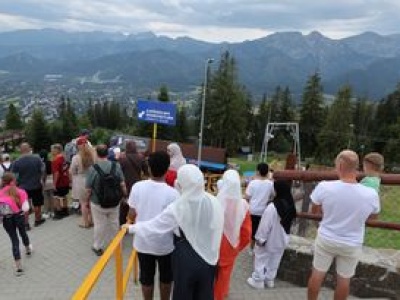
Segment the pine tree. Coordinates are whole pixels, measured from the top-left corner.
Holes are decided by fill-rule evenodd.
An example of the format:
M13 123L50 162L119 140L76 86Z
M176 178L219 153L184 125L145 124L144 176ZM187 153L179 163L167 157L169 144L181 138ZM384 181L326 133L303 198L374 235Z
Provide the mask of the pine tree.
M10 130L19 130L23 129L24 125L21 119L21 117L13 103L9 104L9 105L7 114L5 118L5 129Z
M170 140L173 138L174 134L174 130L172 127L167 125L157 124L157 138L159 139L166 140ZM159 101L167 103L170 102L168 89L166 85L162 85L159 90L159 92L157 98Z
M374 140L373 147L374 151L383 152L386 146L387 141L392 137L390 133L392 125L396 124L399 117L400 107L400 83L396 90L380 101L377 107L377 111L372 130L376 138Z
M28 123L26 135L29 142L35 152L39 151L42 149L49 149L51 143L51 139L49 134L48 125L45 119L42 111L37 109L33 111L32 118Z
M272 96L271 100L269 106L270 104L269 110L270 108L269 117L269 122L282 122L281 118L282 92L282 91L280 86L277 86L273 95Z
M385 146L382 152L385 158L385 165L391 165L395 163L397 165L400 160L400 150L399 152L400 146L400 117L399 117L396 123L388 126L388 134L390 134L390 137L385 144Z
M351 101L351 88L348 86L344 86L339 90L336 98L329 110L326 122L318 137L318 157L325 162L331 162L336 155L342 150L351 146L351 140L353 137L354 131L354 127L352 115L353 111Z
M246 104L248 95L243 87L238 83L236 65L235 60L227 50L221 56L221 60L217 71L210 77L209 89L209 96L207 93L205 110L204 131L203 137L206 144L214 146L227 148L228 153L234 153L238 148L246 139L247 135L246 131L247 121L247 106Z
M168 102L170 101L169 96L168 89L166 85L162 85L160 88L159 92L158 97L157 97L159 101L164 102Z
M317 143L317 138L324 123L324 103L322 90L321 79L318 73L314 73L308 80L304 89L300 111L300 120L299 125L302 157L308 157L316 155Z
M370 151L372 145L371 141L369 137L374 121L374 105L368 102L368 100L364 97L360 98L357 98L354 108L353 116L354 132L354 145L353 149L360 153L361 157L365 153Z
M59 113L59 119L61 123L61 133L57 136L59 136L60 140L56 141L63 144L68 142L74 137L75 137L78 131L78 120L75 113L74 109L69 98L65 99L63 95L60 100Z
M272 98L271 105L271 112L275 110L275 113L271 113L272 118L273 117L271 122L295 122L294 117L295 115L289 87L286 87L283 91L279 85ZM271 147L275 151L287 153L293 151L293 138L292 133L286 130L280 130L274 133L275 137L270 141Z
M263 141L265 133L266 126L268 122L270 109L269 111L270 106L268 101L267 100L267 96L265 93L259 106L257 115L256 116L254 132L255 132L255 147L256 151L261 151Z
M175 126L175 131L174 140L180 142L186 142L189 135L189 130L186 113L186 109L184 105L181 105L178 109L176 127Z
M281 95L279 113L280 111L280 116L279 122L295 122L295 110L293 106L293 103L291 93L289 87L286 87L284 91L283 91Z
M108 129L114 130L117 129L121 128L122 122L123 121L121 118L121 110L119 105L120 104L115 101L111 101L108 107L108 114L109 117L108 122Z

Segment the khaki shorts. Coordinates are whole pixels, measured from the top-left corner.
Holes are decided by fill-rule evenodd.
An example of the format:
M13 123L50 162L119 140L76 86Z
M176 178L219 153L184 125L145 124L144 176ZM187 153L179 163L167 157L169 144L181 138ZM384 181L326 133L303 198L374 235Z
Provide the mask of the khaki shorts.
M326 240L318 236L315 241L315 246L313 262L313 267L317 270L321 272L327 272L332 263L334 258L336 261L336 270L337 274L344 278L351 278L355 273L356 267L358 263L362 248L357 246L350 246L335 242Z

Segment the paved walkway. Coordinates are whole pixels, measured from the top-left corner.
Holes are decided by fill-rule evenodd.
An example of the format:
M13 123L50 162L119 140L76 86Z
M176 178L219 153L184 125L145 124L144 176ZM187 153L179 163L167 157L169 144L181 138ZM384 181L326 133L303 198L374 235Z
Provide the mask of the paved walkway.
M12 258L9 239L4 230L0 228L0 299L13 299L17 300L38 299L42 300L61 299L69 299L85 277L98 258L90 251L92 239L92 229L82 229L77 226L79 220L78 216L74 215L59 221L47 220L45 224L37 228L33 228L29 233L34 249L32 257L23 256L24 275L20 277L14 277L14 266ZM243 253L238 260L233 274L231 292L228 300L274 299L289 300L306 299L306 290L281 281L276 282L276 288L267 290L255 290L246 285L246 279L251 272L251 260L247 253ZM114 275L114 261L110 261L109 265L103 273L100 281L94 289L90 298L103 300L115 298L114 288L115 284ZM130 283L125 299L142 299L139 286ZM124 238L124 255L126 259L131 249L131 235ZM332 290L323 290L320 299L332 299Z

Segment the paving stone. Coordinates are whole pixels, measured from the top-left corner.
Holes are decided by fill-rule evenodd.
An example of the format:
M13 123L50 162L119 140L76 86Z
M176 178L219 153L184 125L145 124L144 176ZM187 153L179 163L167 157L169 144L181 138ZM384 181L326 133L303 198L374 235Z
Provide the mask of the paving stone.
M78 227L79 216L73 215L60 221L47 220L43 225L28 232L30 238L34 248L34 252L31 257L26 257L21 245L22 261L25 272L24 276L18 277L14 276L14 265L11 252L11 245L8 237L4 230L0 230L0 299L26 300L30 299L51 300L70 299L73 294L98 259L91 251L93 229L83 229ZM297 287L282 281L277 281L275 289L255 290L246 284L246 280L251 272L252 266L251 259L245 250L240 256L237 261L232 278L230 295L227 300L249 300L266 299L289 300L306 299L306 289ZM98 283L93 289L89 299L106 300L115 299L115 282L114 278L115 264L113 258L104 271ZM126 299L142 299L140 287L131 282L127 289ZM127 235L123 242L125 262L130 254L132 237ZM320 299L332 299L333 294L331 290L323 290ZM155 299L159 299L158 291L155 292Z

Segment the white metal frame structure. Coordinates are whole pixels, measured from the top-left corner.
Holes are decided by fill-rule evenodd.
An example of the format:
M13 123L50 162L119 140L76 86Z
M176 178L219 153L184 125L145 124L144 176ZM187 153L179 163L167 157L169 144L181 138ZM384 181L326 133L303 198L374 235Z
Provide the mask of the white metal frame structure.
M273 134L276 130L284 128L287 132L288 130L294 141L294 146L293 148L297 158L297 165L299 169L301 165L300 143L299 128L298 123L290 122L286 122L278 123L274 122L272 123L267 123L260 156L260 161L265 162L267 161L268 144L271 139L274 138L274 134Z

